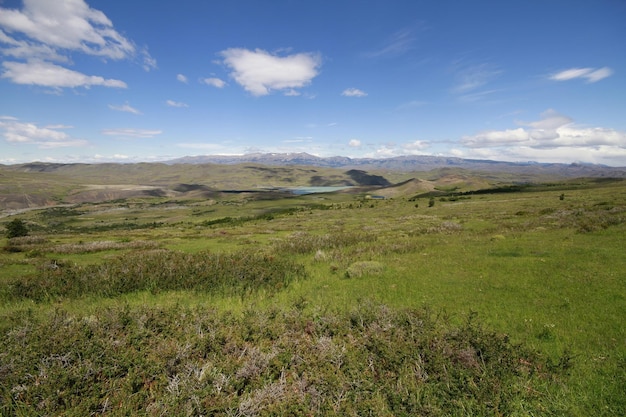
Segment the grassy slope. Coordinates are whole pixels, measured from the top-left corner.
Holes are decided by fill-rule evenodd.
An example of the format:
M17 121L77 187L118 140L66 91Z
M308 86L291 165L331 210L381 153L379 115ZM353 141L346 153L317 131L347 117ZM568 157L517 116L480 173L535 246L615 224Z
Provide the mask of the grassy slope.
M206 193L182 191L181 185L195 185L207 190L255 190L261 187L281 187L355 184L355 179L344 169L299 166L271 167L256 164L220 165L209 164L197 165L169 165L156 163L122 164L70 164L66 165L38 164L31 166L0 166L0 210L30 208L62 203L101 202L118 199L141 198L159 193L170 198L182 198L207 197ZM465 191L484 188L502 181L509 181L511 176L507 174L488 174L457 169L444 169L439 171L425 172L406 172L383 170L368 172L374 176L382 176L395 185L413 178L421 178L423 187L412 187L416 190L437 188ZM383 195L394 197L410 191L410 187L386 190ZM532 180L532 176L525 176L523 180Z
M618 415L626 411L624 366L626 351L623 319L626 315L626 263L623 254L626 232L626 189L623 183L588 183L577 186L549 187L529 192L480 195L456 201L438 201L430 208L426 199L410 202L403 198L384 201L353 200L349 195L312 196L279 201L247 202L238 199L207 205L177 204L165 211L163 206L136 205L115 211L116 207L82 206L78 216L56 216L55 222L67 222L67 232L45 235L51 220L32 212L27 219L40 227L48 242L30 248L31 252L0 254L0 278L6 282L32 269L44 256L62 262L87 264L103 261L121 251L116 249L105 252L65 254L55 253L54 247L80 241L158 242L160 246L192 253L207 249L214 251L266 251L287 256L306 266L311 278L298 280L274 295L261 291L246 298L179 292L160 294L141 292L107 300L92 296L82 299L60 298L62 307L85 318L107 306L130 304L137 307L155 305L167 309L178 303L244 312L251 303L259 312L276 305L288 306L305 299L308 310L324 309L349 311L367 299L397 308L429 306L459 325L471 310L490 328L509 334L513 340L547 355L555 362L571 357L570 375L561 386L551 386L544 394L550 409L573 415ZM276 208L303 207L311 203L335 204L332 210L306 209L269 218L204 226L203 222L220 218L256 215ZM145 223L162 220L166 225L151 229L118 229L75 235L70 228L98 224ZM3 317L27 307L46 314L59 302L34 304L4 297Z

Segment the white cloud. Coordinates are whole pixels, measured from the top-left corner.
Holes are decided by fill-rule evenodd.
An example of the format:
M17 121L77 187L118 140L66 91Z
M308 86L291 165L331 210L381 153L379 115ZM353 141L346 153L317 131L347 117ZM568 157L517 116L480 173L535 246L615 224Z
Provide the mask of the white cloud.
M201 82L207 85L212 86L218 88L223 88L226 84L226 82L218 78L210 77L212 78L205 78L201 80Z
M557 129L558 136L552 143L548 143L546 147L559 146L584 147L582 148L604 146L611 146L620 147L626 150L626 132L613 129L600 127L584 128L571 125Z
M108 107L113 110L124 112L133 113L131 114L141 115L142 113L138 110L134 108L127 103L126 103L122 105L109 105Z
M541 114L541 120L530 122L517 122L521 127L514 129L484 131L472 136L466 136L462 138L462 142L465 146L475 148L504 146L514 144L537 147L556 146L558 140L567 131L568 127L572 122L572 119L559 113L552 109L549 109Z
M580 148L568 147L548 149L539 149L528 147L506 148L460 149L454 149L451 153L460 158L485 159L503 161L508 161L521 162L531 161L547 163L567 163L580 162L604 164L614 166L625 166L626 156L626 149L619 147L598 146L585 149L583 152Z
M6 78L17 84L36 85L57 88L69 88L97 86L101 86L119 88L125 88L128 86L123 81L112 79L106 79L100 76L90 76L54 64L41 61L30 61L25 63L13 62L3 62L2 64L5 69L1 76L2 78Z
M167 100L166 103L167 105L171 107L184 108L189 107L188 104L187 104L183 102L179 102L171 100Z
M569 80L583 77L592 70L589 68L574 68L565 70L550 76L550 79L554 80L561 81Z
M356 148L361 147L362 144L360 140L356 139L351 139L348 144L350 147L354 147Z
M405 154L399 151L393 146L386 145L381 147L377 149L372 153L370 153L366 155L367 157L378 158L389 158L403 155Z
M455 152L464 157L476 157L505 160L532 160L550 162L569 162L580 161L600 163L608 163L614 158L626 154L626 132L602 127L589 127L577 125L570 118L550 109L543 113L541 119L533 122L521 123L522 127L512 129L483 131L471 136L464 136L459 142L468 149L464 150L456 149Z
M0 44L5 44L10 45L10 47L0 49L3 54L18 59L37 59L61 62L69 62L69 58L61 54L54 48L47 45L37 44L24 40L17 40L10 37L0 30Z
M495 93L501 91L497 89L493 89L491 90L485 90L473 92L465 94L458 96L458 100L462 102L469 103L475 102L482 101L489 98Z
M424 152L424 150L431 147L431 143L427 141L416 140L408 143L400 143L390 142L382 144L377 144L374 150L362 156L374 158L389 158L410 155L421 155L430 154Z
M188 80L186 76L182 74L177 74L176 78L177 78L178 81L184 83L188 83Z
M22 10L0 8L0 26L9 33L15 33L28 37L30 41L58 50L78 51L91 55L100 56L112 59L122 59L131 57L135 52L135 48L133 44L114 29L112 23L103 12L91 8L82 0L26 0Z
M591 73L586 76L586 77L590 83L593 83L608 77L612 75L613 74L613 70L607 67L604 67L597 70L592 71Z
M411 50L416 39L414 32L411 28L404 28L394 33L386 42L383 46L376 50L366 53L365 56L369 58L391 57L401 55Z
M158 68L156 59L152 57L149 53L147 48L143 48L141 52L143 63L142 68L147 72L151 71L152 69L156 69Z
M416 141L406 144L402 145L404 149L410 152L419 151L426 149L430 147L430 143L427 141L416 140Z
M126 128L120 129L106 129L102 131L102 134L112 136L124 137L137 138L151 138L158 135L163 132L160 130L134 129Z
M286 96L299 96L302 94L298 91L293 89L289 89L282 93Z
M18 84L39 85L58 89L62 88L85 87L96 85L108 87L125 88L127 84L118 80L83 74L52 63L72 64L71 53L78 53L115 60L140 58L146 72L157 67L156 61L145 48L138 51L134 44L114 29L113 24L104 13L88 6L84 0L25 0L21 9L0 8L0 53L23 62L3 62L5 70L2 76Z
M74 128L74 126L68 125L58 124L54 124L56 125L48 125L44 126L44 128L51 129L70 129Z
M66 133L58 130L71 128L71 126L59 125L49 125L41 128L34 123L21 122L17 119L8 117L6 118L0 118L0 128L6 141L15 144L26 144L37 145L39 148L46 149L75 146L85 146L88 142L84 140L73 138Z
M529 132L522 128L518 128L516 129L510 129L498 131L494 130L484 131L474 135L468 136L464 136L461 141L464 146L475 148L478 148L494 146L502 146L516 144L527 143L530 138Z
M355 88L349 88L344 90L341 94L342 96L351 97L364 97L368 95L367 93L359 89Z
M574 79L581 78L586 79L588 83L594 83L610 76L613 74L613 70L608 67L604 67L599 69L591 68L573 68L561 71L557 73L553 74L549 77L551 80L560 81L566 81Z
M484 86L500 75L502 71L498 69L492 64L488 63L474 64L466 64L461 61L461 62L455 64L453 69L456 82L452 89L453 93L466 94Z
M541 114L541 119L538 121L528 123L520 122L517 123L521 125L526 125L531 127L535 129L555 129L573 122L573 120L567 116L559 114L559 113L552 109L549 109Z
M319 55L311 53L301 53L283 56L275 55L261 49L251 50L240 48L231 48L221 52L224 64L232 70L230 76L247 91L256 96L268 95L274 90L289 90L303 87L310 84L313 78L317 76L321 61Z

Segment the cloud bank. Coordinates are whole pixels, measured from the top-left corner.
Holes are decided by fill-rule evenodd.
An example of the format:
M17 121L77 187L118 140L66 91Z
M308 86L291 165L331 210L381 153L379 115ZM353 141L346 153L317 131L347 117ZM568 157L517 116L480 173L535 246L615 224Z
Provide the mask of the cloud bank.
M455 155L465 157L476 157L500 160L534 160L542 162L563 162L580 161L611 164L613 160L623 159L626 154L626 132L608 128L582 126L574 123L572 119L553 110L549 109L542 114L539 120L531 122L518 122L519 127L502 130L489 130L480 132L474 135L464 136L459 143L468 150L455 149Z

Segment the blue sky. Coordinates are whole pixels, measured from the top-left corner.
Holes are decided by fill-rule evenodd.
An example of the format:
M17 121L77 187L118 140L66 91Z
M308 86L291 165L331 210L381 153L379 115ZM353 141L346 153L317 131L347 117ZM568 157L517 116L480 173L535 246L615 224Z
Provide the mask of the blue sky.
M256 0L176 0L0 0L0 164L34 161L65 162L121 162L158 161L189 155L265 152L307 152L318 156L383 157L422 154L511 161L582 162L626 166L626 3L622 0L425 1L419 0L350 1Z

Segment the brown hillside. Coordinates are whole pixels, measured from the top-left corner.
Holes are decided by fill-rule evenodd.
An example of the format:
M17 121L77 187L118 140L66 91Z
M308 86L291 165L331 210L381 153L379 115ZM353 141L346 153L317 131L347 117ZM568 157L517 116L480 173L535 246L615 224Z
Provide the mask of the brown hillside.
M449 175L446 175L433 181L435 185L435 188L445 191L467 191L490 188L490 184L487 180L478 177L459 174L453 174Z
M435 190L435 185L430 181L413 178L401 183L388 187L376 190L374 194L386 197L387 198L393 198L405 196L411 196Z

